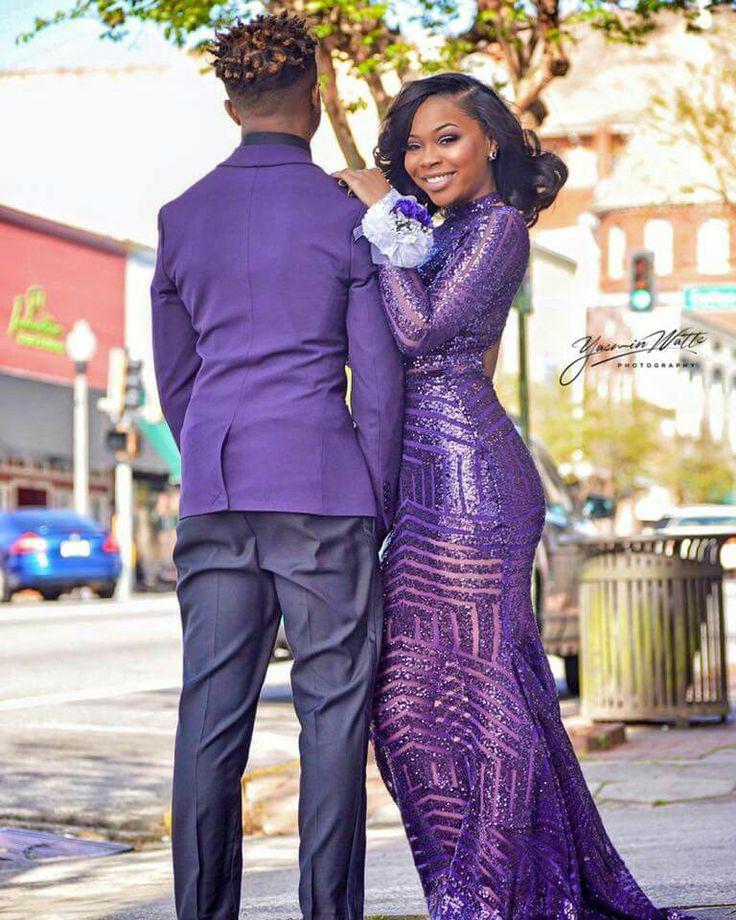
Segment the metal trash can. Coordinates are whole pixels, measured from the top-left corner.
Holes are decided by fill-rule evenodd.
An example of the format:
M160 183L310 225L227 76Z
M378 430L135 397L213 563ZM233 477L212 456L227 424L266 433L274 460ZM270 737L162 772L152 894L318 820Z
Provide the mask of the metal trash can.
M586 556L580 575L581 678L581 710L584 717L594 721L656 721L680 723L703 717L726 718L728 711L726 648L723 593L723 572L719 559L720 548L729 536L693 534L672 536L656 535L586 539L583 543Z

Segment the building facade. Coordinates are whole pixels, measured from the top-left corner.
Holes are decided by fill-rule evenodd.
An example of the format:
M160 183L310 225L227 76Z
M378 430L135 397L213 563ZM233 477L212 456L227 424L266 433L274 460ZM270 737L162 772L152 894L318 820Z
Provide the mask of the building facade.
M90 513L102 526L115 528L114 457L105 444L111 420L97 408L97 399L105 395L110 349L123 347L133 338L132 356L152 362L143 345L126 332L150 311L147 291L154 254L148 249L0 206L0 309L3 315L0 354L0 510L12 510L26 506L71 507L73 478L73 391L74 365L66 353L65 338L76 320L87 319L97 338L97 350L88 367L89 387ZM176 468L167 454L156 449L157 421L154 401L153 424L143 425L152 435L141 438L141 451L133 463L136 500L136 542L141 571L156 555L155 520L162 503L159 495L173 493Z
M598 251L598 280L588 305L588 333L615 343L646 342L653 350L642 349L625 362L611 362L586 372L586 384L620 402L637 395L675 413L675 431L696 437L705 430L736 454L736 186L736 175L729 190L704 150L688 140L681 126L667 124L667 107L654 109L654 97L667 100L684 75L688 62L705 74L719 52L736 40L736 15L727 13L693 31L680 16L663 15L643 48L606 44L602 35L588 33L576 48L571 74L551 85L545 96L550 113L540 132L544 148L556 151L566 162L571 174L555 205L540 218L538 236L557 249L557 241L583 221L591 227ZM654 301L651 311L637 313L630 308L632 258L639 252L652 253L654 264ZM698 343L684 349L657 347L662 334L689 329L700 334ZM606 68L598 66L605 54Z

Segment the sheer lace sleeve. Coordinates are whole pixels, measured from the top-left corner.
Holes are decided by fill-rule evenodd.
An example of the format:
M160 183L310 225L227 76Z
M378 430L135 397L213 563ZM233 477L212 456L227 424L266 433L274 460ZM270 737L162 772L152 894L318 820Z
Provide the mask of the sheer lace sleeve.
M530 245L528 231L520 212L509 206L498 206L480 216L468 231L468 235L453 255L429 284L425 285L417 271L385 264L379 266L380 285L384 307L394 336L401 351L408 355L426 354L461 332L477 318L496 305L508 307L519 288L528 260Z

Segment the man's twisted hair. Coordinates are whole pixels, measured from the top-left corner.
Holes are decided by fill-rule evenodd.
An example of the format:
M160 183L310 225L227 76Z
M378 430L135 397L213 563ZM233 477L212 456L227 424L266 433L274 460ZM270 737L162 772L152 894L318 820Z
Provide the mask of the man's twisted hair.
M246 24L239 20L232 26L215 34L215 38L209 47L217 77L222 79L227 89L245 100L273 90L285 89L308 75L316 80L316 67L315 54L317 43L303 18L284 11L278 14L261 14Z

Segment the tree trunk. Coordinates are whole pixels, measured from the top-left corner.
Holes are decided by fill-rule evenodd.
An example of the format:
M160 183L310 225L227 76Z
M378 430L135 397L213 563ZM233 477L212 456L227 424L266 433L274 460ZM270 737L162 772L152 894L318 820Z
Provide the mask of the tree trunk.
M320 82L322 99L339 145L349 168L363 169L366 165L356 145L338 89L336 74L330 53L319 44L317 52L319 71L323 78Z
M383 120L391 103L391 97L387 92L385 88L380 74L375 70L363 75L365 81L368 86L373 98L380 119Z

